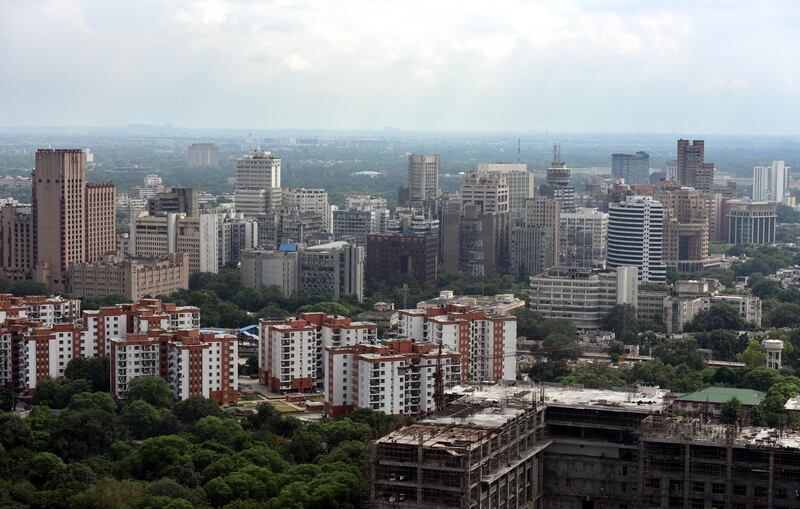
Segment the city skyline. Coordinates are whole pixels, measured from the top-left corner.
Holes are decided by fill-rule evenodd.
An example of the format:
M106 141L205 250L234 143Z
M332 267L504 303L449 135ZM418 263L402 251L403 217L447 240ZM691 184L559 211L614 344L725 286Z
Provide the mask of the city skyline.
M276 4L236 1L113 3L57 0L0 5L2 74L15 78L0 82L0 95L15 98L0 117L0 126L96 126L169 123L189 127L380 129L387 126L407 130L456 131L495 131L733 133L783 134L797 132L792 120L800 110L797 71L774 64L792 59L795 36L790 30L797 15L790 2L744 3L563 2L554 7L508 1L488 7L475 3L376 5L352 0L332 6L294 2ZM50 75L70 76L54 86Z

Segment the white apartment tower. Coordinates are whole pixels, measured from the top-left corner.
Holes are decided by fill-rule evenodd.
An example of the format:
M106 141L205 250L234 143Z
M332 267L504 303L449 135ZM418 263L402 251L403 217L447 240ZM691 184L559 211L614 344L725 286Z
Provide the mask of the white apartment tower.
M234 202L235 210L248 216L267 213L280 208L281 166L281 159L272 156L271 152L255 151L236 160L236 186Z
M566 267L604 267L606 262L608 230L608 214L602 212L597 209L579 207L573 212L561 212L560 216L559 241L559 265Z
M439 192L439 174L440 156L436 155L424 155L410 154L409 159L408 179L409 197L409 201L413 204L421 204L427 201L435 200L438 196Z
M640 283L666 283L666 267L662 261L663 209L661 202L645 196L629 196L626 201L609 205L608 236L608 257L607 264L609 268L628 266L638 267Z

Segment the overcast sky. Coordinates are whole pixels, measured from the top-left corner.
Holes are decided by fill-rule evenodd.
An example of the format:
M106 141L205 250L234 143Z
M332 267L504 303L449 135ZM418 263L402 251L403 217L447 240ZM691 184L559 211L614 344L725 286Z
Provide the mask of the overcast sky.
M143 123L204 127L367 129L389 127L422 130L562 131L578 132L797 133L800 114L800 4L796 1L667 1L385 0L362 1L258 0L0 0L0 125L97 126Z

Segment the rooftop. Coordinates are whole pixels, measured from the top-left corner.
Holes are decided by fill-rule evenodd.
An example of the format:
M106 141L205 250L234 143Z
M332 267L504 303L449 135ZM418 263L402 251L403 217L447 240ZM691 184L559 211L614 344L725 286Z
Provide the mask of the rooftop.
M710 387L679 396L675 401L704 402L721 404L735 397L744 405L753 406L759 405L764 399L766 394L762 392L749 389L743 389L723 387Z

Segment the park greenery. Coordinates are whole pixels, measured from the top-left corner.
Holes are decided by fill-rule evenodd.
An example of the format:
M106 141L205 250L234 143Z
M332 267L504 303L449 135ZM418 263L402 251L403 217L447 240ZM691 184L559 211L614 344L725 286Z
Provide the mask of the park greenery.
M46 380L38 390L29 417L23 418L6 413L0 417L0 507L18 508L155 509L225 508L230 509L307 507L311 508L353 508L361 506L370 441L403 424L394 418L362 408L340 419L326 419L308 424L280 414L266 402L241 421L234 418L213 401L199 396L175 403L168 385L159 377L139 377L132 382L125 400L117 401L106 391L94 391L98 384L108 383L92 365L75 365L71 362L64 380Z

